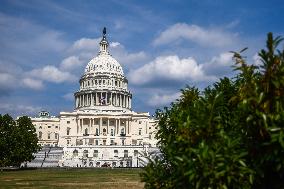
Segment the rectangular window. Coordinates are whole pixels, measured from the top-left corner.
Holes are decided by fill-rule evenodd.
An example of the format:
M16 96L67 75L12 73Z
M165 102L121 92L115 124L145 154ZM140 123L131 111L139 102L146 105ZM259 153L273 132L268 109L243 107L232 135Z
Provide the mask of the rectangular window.
M138 156L138 150L134 150L134 156Z
M58 133L55 133L55 139L58 139Z
M51 128L51 126L48 126L48 128Z
M114 150L114 157L118 157L118 150Z
M143 134L142 133L142 130L140 128L139 130L139 135Z
M137 145L137 140L133 139L132 140L132 145Z
M70 124L70 121L67 121L67 124Z
M97 158L98 156L98 150L94 150L94 152L93 157Z
M111 129L111 136L114 136L114 131L115 130Z
M98 140L95 140L95 145L98 145Z
M67 130L67 135L71 134L70 133L70 129L72 129L68 127Z
M103 145L106 145L106 140L103 140Z
M50 133L48 133L48 139L50 139Z
M124 150L124 157L128 157L128 150Z

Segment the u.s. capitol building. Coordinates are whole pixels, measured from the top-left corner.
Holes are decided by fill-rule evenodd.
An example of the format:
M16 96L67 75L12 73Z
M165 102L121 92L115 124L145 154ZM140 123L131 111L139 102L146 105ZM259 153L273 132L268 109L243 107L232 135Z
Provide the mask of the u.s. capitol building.
M147 154L156 147L157 142L155 138L156 128L156 121L150 117L149 113L138 113L133 111L131 105L132 99L132 95L128 88L128 81L124 74L121 66L111 55L108 49L109 44L106 35L106 30L104 29L102 38L99 44L100 48L98 55L87 64L85 71L79 82L80 86L79 90L74 93L75 101L75 109L71 112L60 112L59 117L53 117L49 116L48 112L41 112L39 116L31 119L35 126L41 146L57 146L63 148L63 154L58 163L58 166L85 167L99 167L103 166L122 167L134 167L143 165L139 161L142 154Z

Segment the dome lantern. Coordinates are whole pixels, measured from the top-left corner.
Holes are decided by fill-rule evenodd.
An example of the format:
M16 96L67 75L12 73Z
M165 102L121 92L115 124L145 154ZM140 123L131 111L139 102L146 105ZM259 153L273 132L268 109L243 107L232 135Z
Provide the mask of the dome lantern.
M106 37L106 29L104 26L103 33L102 40L101 40L99 44L100 44L100 50L99 54L109 54L108 50L108 46L109 44Z

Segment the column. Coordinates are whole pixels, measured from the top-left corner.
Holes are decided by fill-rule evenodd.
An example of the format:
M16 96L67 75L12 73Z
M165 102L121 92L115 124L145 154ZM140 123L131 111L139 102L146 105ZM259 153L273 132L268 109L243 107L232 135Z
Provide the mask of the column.
M100 117L99 128L99 134L101 134L101 130L102 122L102 117Z
M124 95L125 101L125 108L127 108L127 95Z
M109 119L107 119L107 134L109 134Z
M129 126L129 133L131 133L131 119L127 120L130 122L128 122Z
M95 105L94 104L94 100L93 93L91 93L91 106Z
M79 130L78 119L76 119L77 132L78 135Z
M110 92L110 105L113 105L113 99L112 92Z
M108 92L105 92L105 105L108 105L109 101L108 103Z
M119 135L120 125L120 119L118 119L118 133Z
M129 119L126 121L128 129L128 135L130 133L129 120Z
M120 105L118 106L122 107L122 95L120 93Z
M127 96L127 108L129 108L129 96Z
M118 119L115 119L116 134L117 133L118 135Z
M90 119L88 119L88 135L90 132Z
M81 105L85 106L85 95L83 93L83 104Z
M125 120L125 135L127 135L128 131L127 120Z
M131 102L132 100L130 96L129 101L129 109L131 109Z

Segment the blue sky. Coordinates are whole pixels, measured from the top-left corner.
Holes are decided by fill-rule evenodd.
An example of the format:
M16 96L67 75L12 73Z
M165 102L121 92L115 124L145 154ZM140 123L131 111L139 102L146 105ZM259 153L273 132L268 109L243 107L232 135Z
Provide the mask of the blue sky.
M32 116L36 115L39 110L48 110L54 115L58 115L60 111L72 111L74 107L73 93L79 89L78 81L90 59L97 55L98 45L103 27L107 27L108 39L111 43L110 52L120 62L129 81L129 88L133 94L133 110L154 113L156 108L163 108L180 96L179 90L188 84L202 88L215 82L221 77L233 75L231 55L228 51L237 51L245 47L250 47L246 54L247 60L252 63L258 63L257 51L264 47L266 35L270 31L277 35L284 35L284 2L280 0L267 1L263 0L255 1L249 0L243 1L205 0L123 1L78 1L73 0L63 1L9 0L0 0L0 114L8 113L14 116L26 114Z

